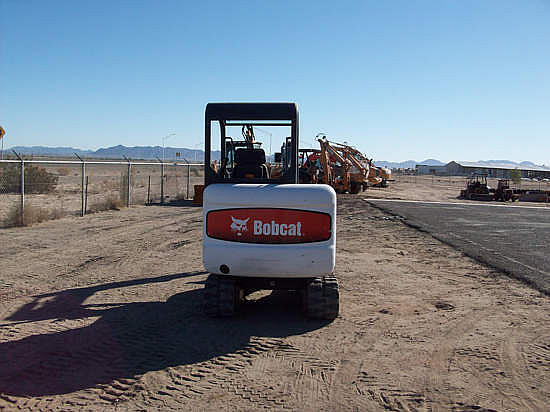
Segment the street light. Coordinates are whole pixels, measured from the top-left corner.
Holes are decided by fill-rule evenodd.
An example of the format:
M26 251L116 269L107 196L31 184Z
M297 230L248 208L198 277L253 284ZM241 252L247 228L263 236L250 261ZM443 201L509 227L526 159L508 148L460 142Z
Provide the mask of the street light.
M196 149L203 146L203 142L199 143L193 146L194 149ZM194 154L195 162L197 161L197 150L193 150Z
M260 127L255 127L255 129L260 131L264 133L269 135L269 157L271 157L272 153L271 148L272 150L272 133L264 129L258 128Z
M163 163L165 160L165 142L168 138L173 136L177 134L176 133L172 133L162 138L162 146L163 152L162 159Z

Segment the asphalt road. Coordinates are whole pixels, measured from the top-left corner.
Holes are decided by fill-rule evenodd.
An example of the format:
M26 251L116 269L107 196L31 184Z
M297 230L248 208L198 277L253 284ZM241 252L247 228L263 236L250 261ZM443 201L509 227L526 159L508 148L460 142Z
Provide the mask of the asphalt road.
M407 224L428 232L437 238L457 248L472 257L525 281L546 294L550 294L550 209L514 206L506 206L483 204L469 204L435 203L411 201L367 200L370 204L394 215L402 216Z

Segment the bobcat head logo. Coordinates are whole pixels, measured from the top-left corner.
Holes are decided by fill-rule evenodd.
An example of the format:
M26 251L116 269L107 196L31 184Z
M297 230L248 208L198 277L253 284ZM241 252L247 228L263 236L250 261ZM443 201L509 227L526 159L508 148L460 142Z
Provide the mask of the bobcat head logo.
M242 233L248 231L247 224L250 218L248 218L244 220L237 219L232 216L231 215L232 222L230 226L232 232L236 232L237 236L242 236Z

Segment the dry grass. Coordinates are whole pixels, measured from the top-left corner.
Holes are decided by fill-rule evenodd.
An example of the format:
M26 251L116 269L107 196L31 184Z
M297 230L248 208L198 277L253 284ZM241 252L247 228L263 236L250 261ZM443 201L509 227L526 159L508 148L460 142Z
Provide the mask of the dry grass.
M50 219L54 220L63 218L63 217L67 216L67 211L62 207L54 207L50 212Z
M104 199L96 202L91 205L89 209L88 213L96 213L101 211L114 210L120 210L122 206L120 199L117 197L109 196Z
M31 226L31 225L59 217L58 209L56 209L56 213L51 215L46 209L30 205L26 205L24 211L24 225L22 222L21 210L19 205L14 205L9 211L3 222L3 227Z
M24 215L24 224L22 224L20 204L16 204L9 209L3 221L0 221L0 227L5 228L25 226L30 226L44 221L60 219L65 217L69 214L62 205L53 207L49 210L45 208L35 206L31 204L25 204ZM87 213L95 213L110 210L118 210L122 207L121 202L118 197L112 196L108 196L108 197L91 205Z
M61 167L57 169L57 171L58 175L63 176L68 176L70 173L70 171L68 167Z

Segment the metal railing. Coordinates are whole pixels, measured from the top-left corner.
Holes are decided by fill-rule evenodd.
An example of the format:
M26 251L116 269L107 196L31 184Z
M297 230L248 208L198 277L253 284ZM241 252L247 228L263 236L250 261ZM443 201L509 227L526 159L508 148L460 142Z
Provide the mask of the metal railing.
M15 158L0 160L0 226L25 225L29 210L39 211L43 216L72 214L83 216L88 213L125 206L141 204L163 203L174 200L191 199L194 195L194 186L203 183L203 164L184 161L136 161L129 159L108 161L83 159L76 155L76 159L26 159L14 151ZM5 222L11 220L11 224Z

